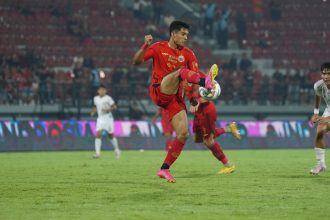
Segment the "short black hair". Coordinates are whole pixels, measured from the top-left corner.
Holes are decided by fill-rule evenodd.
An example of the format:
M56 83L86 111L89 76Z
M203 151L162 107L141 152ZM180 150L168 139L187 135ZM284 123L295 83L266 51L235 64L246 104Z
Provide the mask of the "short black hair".
M321 72L324 73L330 73L330 62L325 62L327 63L323 63L321 66Z
M172 32L175 31L180 31L182 27L183 28L188 29L189 31L190 27L187 23L186 23L182 21L174 20L176 21L174 21L170 24L169 31L170 36Z
M103 88L106 89L105 85L104 84L100 84L98 88L99 89Z

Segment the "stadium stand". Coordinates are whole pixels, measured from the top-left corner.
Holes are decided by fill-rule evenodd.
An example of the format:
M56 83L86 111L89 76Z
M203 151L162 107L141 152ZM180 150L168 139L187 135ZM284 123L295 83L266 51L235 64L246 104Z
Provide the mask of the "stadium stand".
M25 104L29 105L46 104L60 104L62 109L89 107L95 86L102 82L108 85L117 100L128 110L131 99L143 100L141 105L144 109L148 99L149 64L140 69L134 69L130 66L132 55L141 44L142 38L147 31L153 30L157 40L167 38L166 20L171 18L170 12L165 6L159 19L153 20L153 10L144 9L145 14L136 14L131 6L114 0L83 1L75 0L62 1L38 0L12 1L1 2L0 13L1 88L6 92L0 96L0 104ZM213 63L221 64L224 69L219 80L224 88L220 102L229 105L264 105L268 106L299 105L310 105L312 100L312 84L318 77L318 67L330 54L329 50L323 50L330 44L327 20L330 16L321 4L310 5L307 0L301 1L296 0L274 5L274 1L261 1L254 0L247 2L236 0L224 0L215 2L217 6L213 26L225 8L233 11L229 19L229 48L225 50L218 47L212 40L205 37L202 32L204 4L214 3L210 0L186 1L201 17L191 20L193 27L199 27L197 31L192 31L192 38L190 46L194 48L199 59L201 68L205 70ZM237 29L233 28L235 17L240 13L245 14L247 34L243 46L237 41ZM247 53L252 63L251 68L244 70L240 69L241 53ZM84 58L83 66L74 71L74 58ZM236 52L236 68L228 67L230 56ZM271 60L271 67L258 66L259 60ZM99 79L93 78L92 70L99 72L104 71L104 77ZM121 76L112 83L116 71ZM150 7L155 6L149 1L143 1Z

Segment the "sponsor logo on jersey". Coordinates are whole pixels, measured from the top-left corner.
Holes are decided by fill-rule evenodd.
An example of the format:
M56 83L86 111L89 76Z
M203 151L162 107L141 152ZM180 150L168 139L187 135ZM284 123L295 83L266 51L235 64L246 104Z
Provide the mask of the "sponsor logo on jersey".
M184 56L180 55L178 58L179 63L180 62L184 62L185 58L184 60Z

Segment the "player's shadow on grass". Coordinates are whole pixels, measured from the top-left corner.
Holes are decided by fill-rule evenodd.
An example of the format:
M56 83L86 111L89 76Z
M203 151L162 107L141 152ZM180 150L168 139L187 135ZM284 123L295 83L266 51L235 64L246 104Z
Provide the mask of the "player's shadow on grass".
M157 177L145 179L144 181L129 180L116 180L102 181L92 182L94 183L105 184L114 186L127 187L139 187L140 189L153 188L153 189L161 187L159 183L159 181L162 182L166 183L166 181ZM157 181L155 181L156 179Z
M210 174L196 173L189 173L185 175L177 175L174 177L179 178L198 178L207 177L214 176L214 174Z
M330 178L329 176L321 175L314 175L314 176L307 173L308 174L303 173L305 174L295 175L275 175L280 178L283 178L288 179L286 178L295 179L310 179L312 178L323 179L324 181L329 180L330 182Z

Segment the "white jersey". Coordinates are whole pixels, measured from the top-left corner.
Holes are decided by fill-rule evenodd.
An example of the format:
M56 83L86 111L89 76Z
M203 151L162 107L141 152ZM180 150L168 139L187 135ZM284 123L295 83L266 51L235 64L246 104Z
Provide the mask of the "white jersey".
M318 80L314 85L314 90L317 96L319 96L323 98L325 102L327 107L326 108L323 114L323 117L330 116L330 91L327 87L323 80Z
M94 104L96 107L99 119L100 117L105 118L113 118L113 116L111 112L105 112L102 110L108 109L114 104L116 103L114 101L110 96L106 95L102 97L99 96L95 96L94 99Z
M98 115L96 127L96 131L105 130L109 133L113 133L114 129L114 123L113 116L111 112L108 113L103 111L105 109L109 109L114 103L115 105L114 101L110 96L106 95L102 97L98 96L95 96L94 99L94 104L96 107Z

